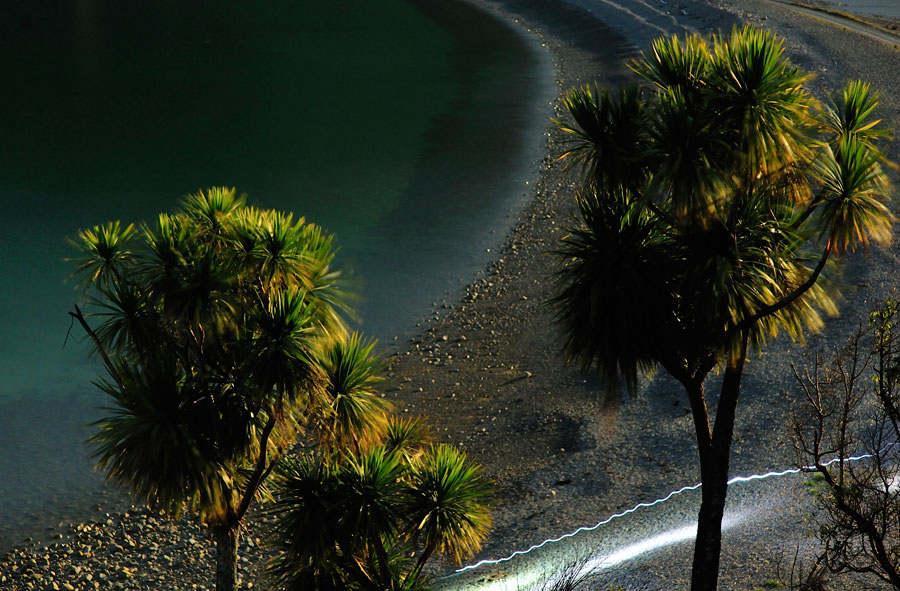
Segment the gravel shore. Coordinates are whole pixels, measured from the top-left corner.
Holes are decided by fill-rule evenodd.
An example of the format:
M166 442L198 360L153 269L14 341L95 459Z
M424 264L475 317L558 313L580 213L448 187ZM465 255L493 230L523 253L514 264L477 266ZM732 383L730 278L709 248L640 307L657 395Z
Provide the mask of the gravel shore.
M564 366L547 301L552 295L553 250L574 216L573 181L553 163L559 141L548 120L562 115L556 104L547 106L547 156L536 174L533 195L497 256L454 302L436 307L417 338L392 357L385 392L401 413L427 415L439 439L462 445L496 482L495 528L478 558L498 557L588 524L699 481L692 423L681 387L661 374L631 398L609 392L576 369ZM883 115L895 128L900 120L900 67L900 54L893 46L766 0L619 0L615 4L599 0L476 0L477 5L519 24L527 34L536 35L554 56L559 90L593 80L612 86L631 79L624 63L661 32L712 32L748 21L784 35L791 60L817 75L811 87L822 100L851 77L868 80L882 93ZM61 526L9 553L0 563L0 589L25 589L205 589L211 586L214 555L206 531L191 520L163 521L141 507L122 513L99 512L91 523ZM788 468L796 461L786 433L792 387L789 364L837 344L863 319L870 306L898 286L896 248L852 256L845 263L842 315L829 321L824 333L810 338L805 349L781 339L750 361L735 433L732 474L748 474ZM723 589L754 589L773 577L780 552L804 541L808 528L802 521L810 506L797 480L750 488L734 486L730 495L743 520L726 532L721 581ZM628 589L686 589L692 544L683 541L618 565L609 580ZM650 511L621 520L622 527L598 533L610 540L635 540L690 519L696 499L684 494L670 512ZM265 523L253 519L242 539L241 575L247 588L263 588L261 539ZM890 159L900 162L900 141L887 150Z

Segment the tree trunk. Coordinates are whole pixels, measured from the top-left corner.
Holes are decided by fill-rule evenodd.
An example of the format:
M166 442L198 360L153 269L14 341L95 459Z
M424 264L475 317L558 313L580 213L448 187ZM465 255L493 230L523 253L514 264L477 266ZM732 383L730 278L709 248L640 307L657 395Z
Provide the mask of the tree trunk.
M407 575L403 582L403 586L409 588L415 588L424 567L428 560L436 549L436 544L432 544L424 549L423 553L417 561L414 567Z
M698 429L698 446L701 469L702 495L692 570L691 591L716 591L720 561L722 522L726 499L730 457L736 413L748 341L748 332L742 335L742 346L736 358L729 362L725 370L711 438L706 446L700 441Z
M260 439L259 450L255 468L247 485L240 503L234 515L234 520L239 521L243 519L261 484L267 474L266 465L268 453L268 445L271 434L277 422L273 410L270 415L263 429ZM275 466L273 462L270 466Z
M234 591L237 587L237 559L239 526L220 525L212 527L216 546L216 591Z
M705 460L701 459L702 500L698 518L698 524L692 569L691 591L716 591L721 549L721 528L727 492L728 462L726 456L724 465L713 450L708 449L705 454L701 452L701 457L706 456Z

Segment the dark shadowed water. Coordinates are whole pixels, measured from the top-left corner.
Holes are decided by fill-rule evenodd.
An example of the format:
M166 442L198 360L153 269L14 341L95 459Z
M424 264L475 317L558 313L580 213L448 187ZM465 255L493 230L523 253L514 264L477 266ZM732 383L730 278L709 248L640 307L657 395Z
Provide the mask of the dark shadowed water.
M13 0L0 3L0 199L0 494L0 550L62 521L83 518L91 505L102 498L100 477L92 473L84 440L103 400L89 382L98 374L82 342L65 341L76 293L65 279L70 270L66 240L82 228L112 219L140 222L175 207L181 195L212 185L236 186L259 206L290 210L338 234L340 266L349 269L362 294L362 327L387 345L404 340L435 302L456 294L484 263L523 199L542 146L541 136L553 93L548 56L518 32L462 3L394 0L319 0L249 3L232 0Z

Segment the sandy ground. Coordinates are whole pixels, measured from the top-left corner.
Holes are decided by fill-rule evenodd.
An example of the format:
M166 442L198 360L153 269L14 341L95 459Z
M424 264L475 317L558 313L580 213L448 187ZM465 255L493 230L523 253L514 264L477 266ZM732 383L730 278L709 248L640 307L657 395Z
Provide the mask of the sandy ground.
M423 332L392 358L385 391L401 413L427 415L439 439L462 445L496 483L495 528L477 559L497 557L583 526L698 481L693 429L681 387L661 374L632 397L608 392L588 376L563 363L548 301L554 292L552 273L557 261L550 254L573 219L572 181L552 162L560 148L549 118L562 116L557 104L547 106L548 155L535 173L534 194L496 258L452 304L441 304L423 324ZM784 35L790 59L817 75L812 88L822 99L852 76L868 80L882 92L885 118L895 123L900 119L900 72L900 55L891 44L765 0L472 0L538 38L554 58L559 92L573 85L595 80L610 87L632 79L624 64L659 34L689 32L709 33L748 21ZM141 511L103 516L94 523L61 531L54 546L21 547L0 564L0 588L43 588L54 566L66 561L54 578L75 588L191 589L211 580L209 542L187 521L163 535L150 534L153 519ZM805 349L782 340L750 359L736 427L732 474L749 474L791 467L796 461L786 433L792 390L789 365L840 342L864 317L870 306L899 284L894 269L899 251L895 248L846 259L841 316L830 321L824 333L810 339ZM733 527L726 531L721 580L723 589L754 589L773 577L780 552L804 541L810 526L802 520L811 507L797 480L731 488ZM688 540L617 562L605 582L631 589L686 589L692 549ZM608 550L687 525L696 511L696 497L685 493L670 504L643 511L597 530L591 542ZM253 524L242 548L244 579L254 580L258 526ZM522 574L525 563L476 572L465 581L485 581ZM99 548L112 543L124 551L97 557ZM102 586L84 577L89 572L105 573ZM575 554L558 554L547 559L561 565ZM889 158L900 161L899 142L888 150ZM140 559L130 567L128 544Z

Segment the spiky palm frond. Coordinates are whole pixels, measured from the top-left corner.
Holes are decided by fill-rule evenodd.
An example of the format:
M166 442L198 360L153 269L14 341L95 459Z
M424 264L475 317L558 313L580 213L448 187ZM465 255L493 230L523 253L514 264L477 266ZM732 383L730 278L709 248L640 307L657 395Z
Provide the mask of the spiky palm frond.
M757 322L751 335L751 345L757 350L761 350L769 338L775 338L782 329L794 342L805 344L805 332L818 332L824 328L824 316L837 316L839 309L838 305L842 298L840 293L836 288L836 265L829 259L824 266L820 277L799 297L786 306L768 315L762 316ZM786 257L782 258L780 290L774 302L785 300L800 286L809 281L822 259L822 255L816 256L804 247L793 254L793 262Z
M177 515L185 508L199 513L209 520L220 518L223 509L233 505L235 493L233 482L236 467L231 454L221 449L211 435L208 421L215 412L209 405L209 399L193 390L190 384L186 384L174 361L163 354L140 367L135 367L124 361L116 362L117 382L99 382L101 389L110 396L114 404L109 416L96 422L98 430L90 439L95 448L94 456L109 480L125 486L136 496L155 506Z
M339 544L345 537L339 525L341 494L341 486L338 466L322 463L314 454L304 453L295 458L284 458L277 470L279 495L277 502L266 512L276 518L268 535L270 542L279 552L270 562L270 572L277 588L287 591L342 591L349 588L346 582L352 578L346 567L353 565L353 560Z
M243 366L252 381L263 392L285 397L285 401L292 401L302 394L310 394L314 390L313 385L318 379L313 360L315 344L318 336L312 328L313 308L302 291L288 291L275 294L264 309L258 310L253 324L244 336L246 341L243 346L250 354L245 358Z
M322 411L317 418L321 440L330 449L365 449L382 440L387 428L387 412L392 404L378 395L377 386L384 379L379 375L384 362L372 354L376 344L375 340L366 340L358 333L354 332L346 340L334 342L318 355L317 361L324 377L324 394L329 402L321 407Z
M344 318L358 319L354 311L354 304L359 301L358 296L348 289L341 272L331 266L337 251L334 245L334 235L326 232L317 224L306 224L301 231L305 262L307 266L310 291L315 300L320 303L318 310L318 323L324 333L334 340L346 336L347 328Z
M371 553L365 556L360 557L361 571L365 573L365 577L357 583L359 589L375 591L427 591L433 587L429 584L431 577L427 575L416 577L408 576L413 563L410 550L405 544L397 544L388 549L388 567L385 571L378 567L378 557Z
M305 224L305 219L301 218L295 222L292 215L280 212L270 211L260 215L260 223L256 227L256 243L253 253L257 267L256 272L264 286L279 289L302 289L308 291L312 289L310 278L311 272L307 266L305 245L303 241L302 230Z
M287 554L278 554L269 561L269 573L273 577L272 588L284 591L355 591L359 588L348 583L349 576L339 567L347 563L343 559L338 559L324 568L313 564L304 565L290 558Z
M288 290L303 290L316 309L316 321L329 338L342 337L347 330L342 316L353 318L352 302L354 298L341 281L341 273L330 267L335 254L334 236L302 218L295 221L291 214L273 211L263 211L247 208L237 214L232 236L237 258L243 266L255 274L266 291Z
M77 238L70 241L80 252L81 256L68 259L75 263L74 276L80 276L86 288L95 287L109 290L115 282L128 272L127 265L132 261L134 243L137 233L132 223L123 228L120 222L116 221L79 231Z
M810 77L788 61L784 56L783 42L772 33L747 25L740 29L735 26L730 35L715 38L708 93L709 106L716 114L717 125L724 131L732 150L740 160L738 167L753 177L760 173L765 175L797 162L802 162L810 159L812 143L810 132L812 121L810 115L814 102L802 85Z
M749 194L735 201L729 221L705 231L685 233L676 238L683 244L686 253L683 274L677 282L681 303L678 314L684 325L693 328L683 333L683 338L694 340L693 349L707 347L729 356L740 354L740 339L733 329L761 310L783 299L810 277L812 271L807 265L807 255L802 251L806 237L790 226L794 215L792 192L778 186L760 184ZM817 331L822 326L821 313L836 313L835 302L818 283L790 305L760 320L751 331L751 344L759 349L782 329L792 338L802 341L804 329Z
M141 253L141 263L135 274L135 283L144 285L147 292L162 294L179 286L181 269L188 265L192 247L189 228L184 222L183 216L160 214L154 226L145 225L142 229L144 248Z
M655 39L652 43L652 50L650 54L642 52L641 57L631 64L632 69L639 75L663 91L676 90L689 95L687 100L692 101L698 93L702 92L710 65L710 53L707 41L697 34L680 38L675 35Z
M382 502L392 505L391 513L402 510L401 498L387 481L399 475L389 463L389 454L378 454L353 458L346 457L338 464L323 461L321 457L306 453L295 459L286 459L279 468L280 492L278 501L268 513L276 518L269 538L280 553L270 562L270 572L274 575L276 588L293 591L353 590L414 591L422 589L421 581L417 584L406 576L409 568L408 548L387 531L373 537L372 524L361 526L359 521L348 518L348 506L358 517L360 506L369 507L361 512L369 514L361 520L369 522L372 506ZM376 520L375 529L379 523L392 527L399 517L392 514L386 521ZM377 476L385 468L383 475Z
M101 310L95 314L102 321L96 332L103 347L109 351L116 351L125 355L144 354L164 347L168 340L165 327L152 303L148 301L147 294L136 285L129 283L115 285L113 289L101 290L101 296L95 298L95 304Z
M350 455L343 464L340 477L343 485L342 494L340 523L345 532L362 541L369 546L377 546L396 532L401 522L401 515L399 499L403 489L401 481L405 468L396 455L388 453L384 447L376 447L363 451L358 455Z
M285 458L278 466L278 501L266 512L276 517L270 536L275 545L302 563L326 563L334 557L337 550L336 546L339 536L337 507L341 501L338 467L322 462L314 454L304 453L298 456Z
M821 235L836 252L853 251L858 245L867 248L871 240L882 245L891 239L891 226L895 218L889 206L888 182L880 166L880 154L860 139L852 135L840 139L835 151L826 145L824 155L817 163L819 174L826 195L815 221Z
M197 231L205 235L218 246L224 241L231 232L234 215L245 206L246 198L245 194L238 195L235 188L213 187L185 196L181 203L180 209L192 222Z
M881 120L872 118L879 102L878 92L872 92L870 84L857 80L846 83L839 96L835 96L824 112L822 119L822 125L824 130L828 135L833 150L837 150L839 142L850 137L855 137L873 149L878 140L890 138L890 134L887 130L878 128Z
M580 165L586 177L601 187L610 188L625 185L636 190L643 181L646 155L648 146L645 100L640 89L636 87L624 87L616 98L599 89L595 83L570 90L562 101L575 123L574 127L557 120L560 130L573 136L570 147L559 156L559 160L568 160L571 165Z
M234 212L231 233L232 244L241 262L241 267L252 267L256 264L252 258L259 241L259 227L264 224L266 214L261 210L252 206L245 206Z
M730 181L722 164L723 157L729 153L730 146L725 144L717 126L717 122L706 113L696 109L679 89L672 89L660 94L650 130L652 160L655 164L647 193L676 219L678 223L704 227L717 217L727 194Z
M425 421L420 417L404 417L389 414L383 446L390 452L401 455L407 464L422 453L426 446L432 442L433 437Z
M565 352L570 360L580 358L586 367L595 365L602 376L612 383L621 375L632 389L636 384L639 370L648 370L656 364L660 351L666 347L665 334L675 309L670 280L674 272L672 244L667 235L667 226L648 211L641 202L626 194L599 195L590 187L577 196L582 222L567 235L558 254L565 263L556 277L560 294L552 300L556 307L556 318L563 331ZM656 334L658 338L646 339L645 334Z
M490 529L491 521L488 505L491 489L489 483L483 476L479 466L469 461L463 452L445 443L430 448L413 463L410 481L409 499L406 508L406 517L413 526L410 537L425 548L424 560L431 551L437 550L458 564L479 550Z
M207 252L193 252L183 258L184 264L177 268L169 269L164 279L167 283L165 292L157 291L162 307L162 311L172 322L192 327L198 332L209 334L233 330L240 321L240 295L236 293L237 275L231 260L215 256Z

